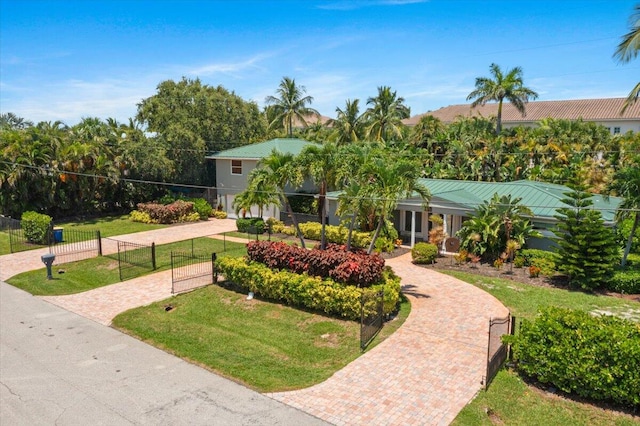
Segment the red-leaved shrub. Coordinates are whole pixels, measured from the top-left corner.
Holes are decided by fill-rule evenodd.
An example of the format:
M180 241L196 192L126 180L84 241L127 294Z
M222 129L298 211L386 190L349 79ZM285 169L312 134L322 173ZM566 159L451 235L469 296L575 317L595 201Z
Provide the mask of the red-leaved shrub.
M289 245L283 242L254 241L247 244L247 254L250 259L264 264L273 269L287 270L297 273L305 273L323 278L329 277L338 282L364 287L368 287L380 281L385 262L378 254L368 255L363 250L347 251L345 246L330 243L324 251L317 247L311 250Z

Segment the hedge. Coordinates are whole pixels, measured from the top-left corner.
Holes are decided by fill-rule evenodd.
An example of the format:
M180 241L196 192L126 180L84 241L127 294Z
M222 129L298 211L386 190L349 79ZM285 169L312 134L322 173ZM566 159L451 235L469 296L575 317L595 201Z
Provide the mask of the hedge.
M348 237L348 228L343 226L327 225L325 230L327 242L339 244L345 244ZM300 230L304 237L305 238L313 240L320 240L321 236L321 224L316 222L307 222L299 224ZM365 248L369 246L371 242L372 235L370 232L352 231L352 247ZM295 235L295 231L293 227L284 227L280 232L290 235Z
M420 242L415 244L411 251L413 262L417 264L424 264L433 263L437 259L438 255L438 248L435 244Z
M595 316L582 311L551 307L540 310L533 323L523 319L519 333L515 336L509 336L504 339L512 344L513 356L520 371L544 384L552 385L564 392L571 393L594 400L612 402L623 406L640 407L640 335L640 325L627 320L611 316Z
M640 294L640 270L621 270L615 272L613 276L605 285L607 289L620 293L629 294Z
M194 211L194 203L181 200L177 200L172 203L167 205L156 203L141 203L137 204L137 211L148 214L152 222L153 223L170 224L180 222L190 222L199 220L200 218L199 214Z
M21 219L21 228L23 229L24 235L28 242L36 244L46 245L49 244L49 233L51 225L52 217L32 211L27 211L22 214Z
M396 309L400 296L400 280L390 268L386 268L382 276L380 283L364 289L349 285L338 283L333 280L285 271L276 271L260 263L247 260L243 258L234 258L226 257L215 260L217 269L227 280L236 284L246 291L251 291L264 298L284 302L288 304L326 313L335 316L356 320L361 317L361 297L363 292L377 292L384 289L384 313L389 314Z
M237 230L240 232L249 232L254 233L263 234L265 230L265 224L264 219L260 217L261 218L238 218L236 221Z

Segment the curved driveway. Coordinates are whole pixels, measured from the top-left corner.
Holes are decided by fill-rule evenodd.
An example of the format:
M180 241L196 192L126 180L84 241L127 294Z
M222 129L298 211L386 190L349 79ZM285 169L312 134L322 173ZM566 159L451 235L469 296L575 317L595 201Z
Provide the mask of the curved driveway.
M420 425L449 424L481 388L486 366L489 317L505 317L508 311L497 299L475 287L447 275L412 264L410 254L386 261L402 279L403 292L409 298L412 308L410 316L401 328L385 341L351 363L324 382L310 388L296 391L266 394L272 398L336 425L412 424ZM132 307L147 304L170 296L170 273L162 272L75 295L45 298L67 309L106 325L117 314ZM210 234L211 226L206 223L179 227L174 227L128 236L135 241L151 240L161 243ZM8 268L12 271L32 266L40 268L39 257L31 255L29 260L14 262ZM8 256L0 258L0 280L7 276ZM217 232L229 231L233 221L221 221L216 224Z

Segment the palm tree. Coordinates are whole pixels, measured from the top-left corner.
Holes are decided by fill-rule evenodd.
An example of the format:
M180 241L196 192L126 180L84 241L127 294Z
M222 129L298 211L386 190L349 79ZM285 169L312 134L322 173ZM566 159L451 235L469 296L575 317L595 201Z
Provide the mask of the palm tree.
M378 96L368 98L367 105L372 105L365 111L365 117L368 123L366 134L368 138L377 141L386 141L395 138L401 138L403 126L401 119L409 118L410 114L410 108L404 105L405 98L401 97L397 97L397 92L392 90L387 86L378 87Z
M273 118L269 124L270 129L283 124L289 138L293 137L293 127L295 121L299 121L303 126L307 125L306 119L311 115L320 115L317 111L307 106L313 102L313 97L303 95L307 92L305 87L296 85L295 80L288 77L283 77L275 96L268 96L265 101L271 110Z
M400 199L413 197L416 193L425 204L429 201L430 194L427 188L417 180L421 175L421 164L414 159L410 159L397 155L390 159L388 155L374 158L365 164L365 168L362 172L364 176L368 176L367 185L363 188L364 192L373 202L378 222L367 253L372 253L377 239L388 218L396 208Z
M263 217L264 208L269 205L279 203L280 199L277 188L269 178L269 171L264 168L255 168L250 172L246 189L234 197L233 204L236 215L243 209L250 211L252 206L258 206L258 217Z
M638 4L634 7L634 11L629 19L630 31L624 35L613 56L621 63L627 63L636 58L640 49L640 4ZM628 107L636 102L640 94L640 83L639 81L629 94L620 113L622 116Z
M637 229L640 225L640 168L633 166L627 166L615 173L613 182L609 185L609 191L615 192L619 196L623 198L623 202L619 205L616 219L620 221L633 216L633 223L625 247L621 264L624 267L631 249L633 239ZM637 160L640 161L640 156Z
M329 142L320 147L311 145L304 148L297 160L301 166L305 174L311 178L319 188L318 209L322 227L321 234L321 248L326 249L326 219L327 215L326 202L326 195L329 187L334 186L338 177L336 166L342 156L341 152L335 144Z
M498 64L492 63L490 69L493 78L483 77L476 78L475 89L468 95L467 100L475 99L470 107L474 108L479 105L484 105L488 102L494 101L498 102L497 124L496 133L500 133L502 129L502 106L505 99L514 105L521 114L525 117L525 104L531 99L535 99L539 96L535 91L523 86L522 71L521 67L515 67L504 74Z
M359 114L359 99L351 100L347 99L344 110L338 107L336 108L337 118L329 122L333 127L335 140L338 145L355 142L359 140L362 134L362 115Z
M305 247L304 237L301 232L295 215L289 202L286 192L287 186L299 187L303 180L303 176L300 169L295 162L295 158L293 154L288 153L284 154L274 149L270 155L259 161L258 166L264 170L252 177L253 185L262 185L267 188L272 187L276 188L279 197L282 205L284 205L291 218L302 247Z

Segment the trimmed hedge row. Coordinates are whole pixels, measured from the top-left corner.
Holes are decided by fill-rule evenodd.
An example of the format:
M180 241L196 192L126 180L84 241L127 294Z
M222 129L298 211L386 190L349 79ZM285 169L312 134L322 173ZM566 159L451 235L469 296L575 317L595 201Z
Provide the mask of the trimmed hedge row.
M564 392L571 393L594 400L609 401L625 406L640 407L640 325L630 321L611 316L596 317L586 312L552 307L548 307L540 310L535 320L531 322L524 320L521 325L520 332L515 336L508 336L504 340L512 343L513 356L520 371L544 384L550 384Z
M200 220L200 215L194 211L194 205L192 202L188 202L181 200L177 200L170 204L166 205L158 203L141 203L137 204L137 211L148 214L152 224L153 223L168 224L180 222L190 222ZM138 216L134 214L132 219Z
M616 271L610 280L606 284L606 288L607 288L613 291L625 294L640 294L640 270L628 270L626 271L622 270L620 271Z
M263 218L238 218L236 221L236 226L239 232L247 232L251 231L260 234L264 233L265 229L265 223ZM250 229L253 227L255 230Z
M381 278L385 262L379 255L368 255L362 251L346 251L346 247L333 244L329 244L324 251L319 249L308 250L282 242L252 241L247 244L247 254L250 259L261 263L271 268L288 270L299 274L303 273L324 278L329 277L338 282L364 287L368 287L378 282Z
M339 283L327 278L323 279L305 274L299 274L287 271L275 271L263 264L240 258L225 257L215 260L218 270L226 279L242 287L245 291L249 291L268 299L284 302L291 305L298 306L353 320L359 319L361 314L361 297L364 292L377 292L384 289L384 313L389 314L396 309L400 296L400 280L390 268L385 268L380 283L365 289Z
M348 228L342 226L326 225L326 236L327 242L338 244L345 244L348 237ZM313 240L321 240L321 224L314 222L307 222L299 224L300 230L304 237L305 238ZM372 236L370 232L353 231L352 236L352 247L363 248L368 247L371 242ZM289 235L295 235L295 229L290 226L282 229L282 233Z

